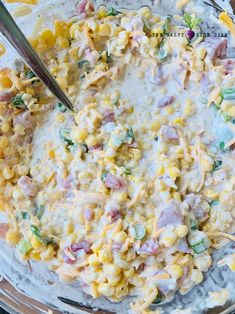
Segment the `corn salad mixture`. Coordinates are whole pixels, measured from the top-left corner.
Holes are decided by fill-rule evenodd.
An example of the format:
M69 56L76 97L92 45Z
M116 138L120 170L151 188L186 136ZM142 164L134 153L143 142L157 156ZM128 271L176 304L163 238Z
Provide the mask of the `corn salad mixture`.
M224 37L194 37L195 33L203 21L193 14L171 17L156 15L148 8L143 8L138 11L119 11L101 6L96 12L91 2L84 0L76 8L81 17L67 21L55 20L54 30L44 29L40 35L29 40L31 44L38 52L55 78L75 106L75 112L71 112L62 104L57 102L54 97L35 75L20 59L15 61L14 70L4 67L0 72L0 188L0 207L8 217L8 224L2 224L0 229L8 244L15 247L22 258L44 262L67 284L78 279L84 292L95 298L103 296L112 302L119 302L129 295L138 297L130 306L134 313L144 313L151 303L158 304L172 297L177 290L183 295L203 280L203 273L207 271L212 263L211 253L234 239L235 167L234 143L235 138L235 62L227 57L228 38ZM230 256L219 262L219 266L227 265L235 271L235 256Z

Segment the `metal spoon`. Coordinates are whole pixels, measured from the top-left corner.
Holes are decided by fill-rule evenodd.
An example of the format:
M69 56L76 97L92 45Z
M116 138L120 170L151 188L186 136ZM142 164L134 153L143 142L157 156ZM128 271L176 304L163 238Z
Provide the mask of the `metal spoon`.
M37 76L49 89L59 100L62 103L67 107L73 111L74 107L68 98L62 90L54 78L47 69L45 65L42 61L39 56L31 46L24 35L19 28L12 17L3 4L1 0L0 1L0 32L3 36L8 42L19 54L28 66Z

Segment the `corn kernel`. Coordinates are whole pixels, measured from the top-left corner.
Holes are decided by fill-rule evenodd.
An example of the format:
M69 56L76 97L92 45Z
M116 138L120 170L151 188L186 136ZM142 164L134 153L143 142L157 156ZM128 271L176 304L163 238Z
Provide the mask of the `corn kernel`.
M234 105L234 103L233 102L228 100L224 100L221 105L221 109L226 112L228 112Z
M175 126L179 125L184 126L185 124L185 122L183 118L177 118L172 121L172 125Z
M57 37L60 36L68 36L68 30L69 26L65 21L61 20L55 20L54 24L54 28L55 34Z
M2 172L3 177L7 180L8 180L14 177L14 171L7 166L5 167L4 168Z
M90 266L99 266L100 264L99 260L98 259L96 254L93 254L88 257L88 262Z
M178 279L181 277L182 277L183 273L183 270L181 266L176 264L172 264L174 265L171 265L167 267L167 271L171 276L177 280Z
M122 31L119 33L118 40L119 45L127 46L126 45L128 44L129 40L129 33L126 31Z
M40 252L31 252L30 254L30 258L34 260L39 261L41 260Z
M176 227L176 235L177 233L178 237L183 238L187 235L189 230L188 227L189 226L184 225L180 225Z
M168 115L172 115L175 111L173 106L168 106L166 109L166 111Z
M99 25L98 34L101 36L109 36L111 31L111 29L109 25L105 23L106 24L103 24Z
M100 250L98 253L98 260L102 263L110 263L112 260L112 253L106 250Z
M199 284L203 281L203 273L198 269L194 269L192 270L191 279L194 283Z
M55 157L55 151L56 150L52 149L51 150L50 149L48 153L49 157L49 158L54 159Z
M135 274L132 278L131 276L128 281L133 285L139 288L143 287L144 285L144 279L139 276L140 275Z
M98 292L102 295L107 296L105 297L109 297L113 295L114 295L115 291L115 288L107 283L100 283L98 287Z
M61 114L63 113L58 113L60 114L57 114L56 119L57 122L62 123L65 121L65 115Z
M46 45L46 46L51 47L53 47L55 43L55 39L56 40L54 35L50 29L45 29L41 34L41 38Z
M34 236L33 236L30 242L31 242L31 244L34 249L38 249L42 247L42 243Z
M6 49L3 44L0 43L0 55L1 57L4 53L5 55Z
M213 200L214 200L218 199L219 196L217 192L211 189L206 189L205 191L205 195L209 198Z
M159 40L157 37L151 37L150 40L150 45L152 48L156 48L158 46Z
M99 19L106 17L108 13L107 8L104 6L100 6L97 12L98 16L98 18L101 18Z
M100 295L98 291L98 284L94 282L92 282L90 286L91 294L93 298L98 298Z
M229 115L233 117L235 117L235 106L234 106L230 108L228 112Z
M66 234L69 235L74 232L74 224L70 222L68 223L67 224L65 230Z
M127 236L126 232L122 231L115 233L113 237L113 240L119 243L120 242L125 242L126 238L127 240L128 234Z
M118 265L112 264L105 264L104 267L104 271L107 275L112 276L117 276L121 273L121 269Z
M66 37L60 36L58 37L57 37L56 41L56 45L60 48L64 49L68 48L70 44L69 45L69 41Z
M180 176L180 171L177 167L173 167L169 169L168 172L171 178L175 180L176 178Z
M20 240L20 233L18 231L10 229L11 230L8 230L5 236L5 239L7 243L11 246L15 246Z

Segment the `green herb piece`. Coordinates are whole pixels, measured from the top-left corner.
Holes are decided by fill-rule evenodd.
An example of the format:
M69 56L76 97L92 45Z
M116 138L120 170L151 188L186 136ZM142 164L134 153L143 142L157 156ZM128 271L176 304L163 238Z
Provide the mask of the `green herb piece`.
M32 247L29 241L25 240L26 239L21 239L21 240L18 245L19 246L17 246L20 253L24 255L27 255L32 248Z
M45 207L44 205L40 205L36 207L36 215L35 216L40 220L44 213Z
M146 230L144 226L142 224L138 224L134 226L135 234L135 238L138 240L140 240L144 238L146 234Z
M219 204L219 200L214 200L209 203L210 207L215 206Z
M82 76L81 74L79 78L81 79L79 80L83 80L84 79L86 75L85 74L82 74Z
M74 144L72 140L68 138L69 134L69 131L66 129L61 129L60 132L60 136L63 141L67 143L68 146L74 146Z
M226 88L228 89L223 88L222 90L222 94L223 100L235 100L235 88Z
M198 230L198 222L195 218L194 220L190 221L190 229L194 231L197 230Z
M108 174L108 172L104 171L101 176L101 179L104 183L105 181L105 180Z
M26 219L24 220L29 219L30 219L30 214L29 216L28 212L22 212L21 215L22 215L22 219Z
M208 100L203 96L201 96L199 100L201 103L206 104L208 103Z
M233 124L235 124L235 119L232 119L231 122Z
M26 75L27 78L30 79L37 77L33 71L29 70Z
M135 136L133 130L133 128L131 127L129 127L127 132L125 142L129 143L130 144L134 142L135 142Z
M84 153L88 153L89 151L89 149L87 145L85 144L81 144L82 149Z
M115 8L111 7L109 11L108 12L108 16L118 16L116 15L121 14L121 12L116 10Z
M216 171L217 170L221 167L222 163L222 160L218 160L214 161L214 162L212 171Z
M106 52L106 63L111 63L113 61L112 58L111 54L107 49Z
M44 237L42 237L40 230L36 226L32 224L30 227L30 229L32 233L36 238L37 240L43 244L47 245L52 244L56 244L56 243L53 239L49 239Z
M118 96L114 102L114 106L119 106L120 104L120 96Z
M63 113L67 111L67 110L66 106L59 102L56 107L59 111Z
M226 113L224 111L223 113L223 117L225 122L227 122L231 121L232 117Z
M162 303L162 302L164 298L163 296L159 291L157 297L152 303L153 304L158 304Z
M217 111L221 108L213 102L212 105L213 108ZM207 102L206 103L207 105Z
M199 25L202 21L203 23L203 19L199 18L196 18L195 14L184 13L183 20L185 25L190 29L192 29L198 27L198 23Z
M146 20L143 20L144 24L143 30L145 34L149 37L151 37L151 28L149 24Z
M225 142L220 142L219 146L220 150L224 151L225 146Z
M163 40L160 45L158 50L158 54L157 55L160 60L164 60L167 56L168 55L166 51L164 49L164 45Z
M163 34L165 34L165 35L169 33L170 31L171 22L171 18L169 17L167 17L164 23L163 28Z
M157 143L159 139L159 138L157 135L154 139Z
M84 60L77 61L79 62L77 63L79 68L81 69L82 68L86 65L86 66L90 64L90 62L89 61L84 59Z
M124 173L127 175L131 175L131 169L127 168L126 169Z
M18 108L26 108L26 106L23 99L22 98L23 95L17 94L19 95L16 95L12 100L12 102L13 106L14 106Z
M201 241L193 245L191 245L191 247L196 254L199 254L205 251L205 249L206 251L208 247L206 241L205 243L205 239L202 239Z

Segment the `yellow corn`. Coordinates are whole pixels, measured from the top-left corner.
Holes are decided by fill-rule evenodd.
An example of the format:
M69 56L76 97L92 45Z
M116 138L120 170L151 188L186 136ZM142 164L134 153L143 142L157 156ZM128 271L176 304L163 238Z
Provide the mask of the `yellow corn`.
M98 259L96 254L93 254L88 257L88 262L90 266L98 266L100 263Z
M15 246L20 240L20 233L18 231L10 229L11 230L8 230L5 236L5 239L7 243L11 246Z
M33 236L30 242L31 242L31 244L34 249L38 249L42 247L42 243L34 236Z
M181 277L182 277L183 273L183 270L181 266L176 264L172 264L174 265L169 265L171 266L167 267L167 271L171 276L177 280L178 279Z
M112 256L111 252L108 251L103 249L104 250L100 250L98 253L98 260L102 263L110 263L112 260Z
M102 295L107 296L105 297L109 297L113 295L114 295L115 291L115 288L107 283L100 283L98 287L98 292Z
M187 235L189 230L188 227L189 226L184 225L180 225L176 227L176 233L178 237L183 238Z
M108 12L106 7L104 6L100 6L97 12L98 18L101 18L99 19L106 17Z
M69 42L68 38L62 36L58 36L60 37L57 37L56 41L56 45L60 48L65 49L69 47Z
M111 29L109 25L105 23L100 25L99 24L98 33L100 36L109 36L111 31Z

